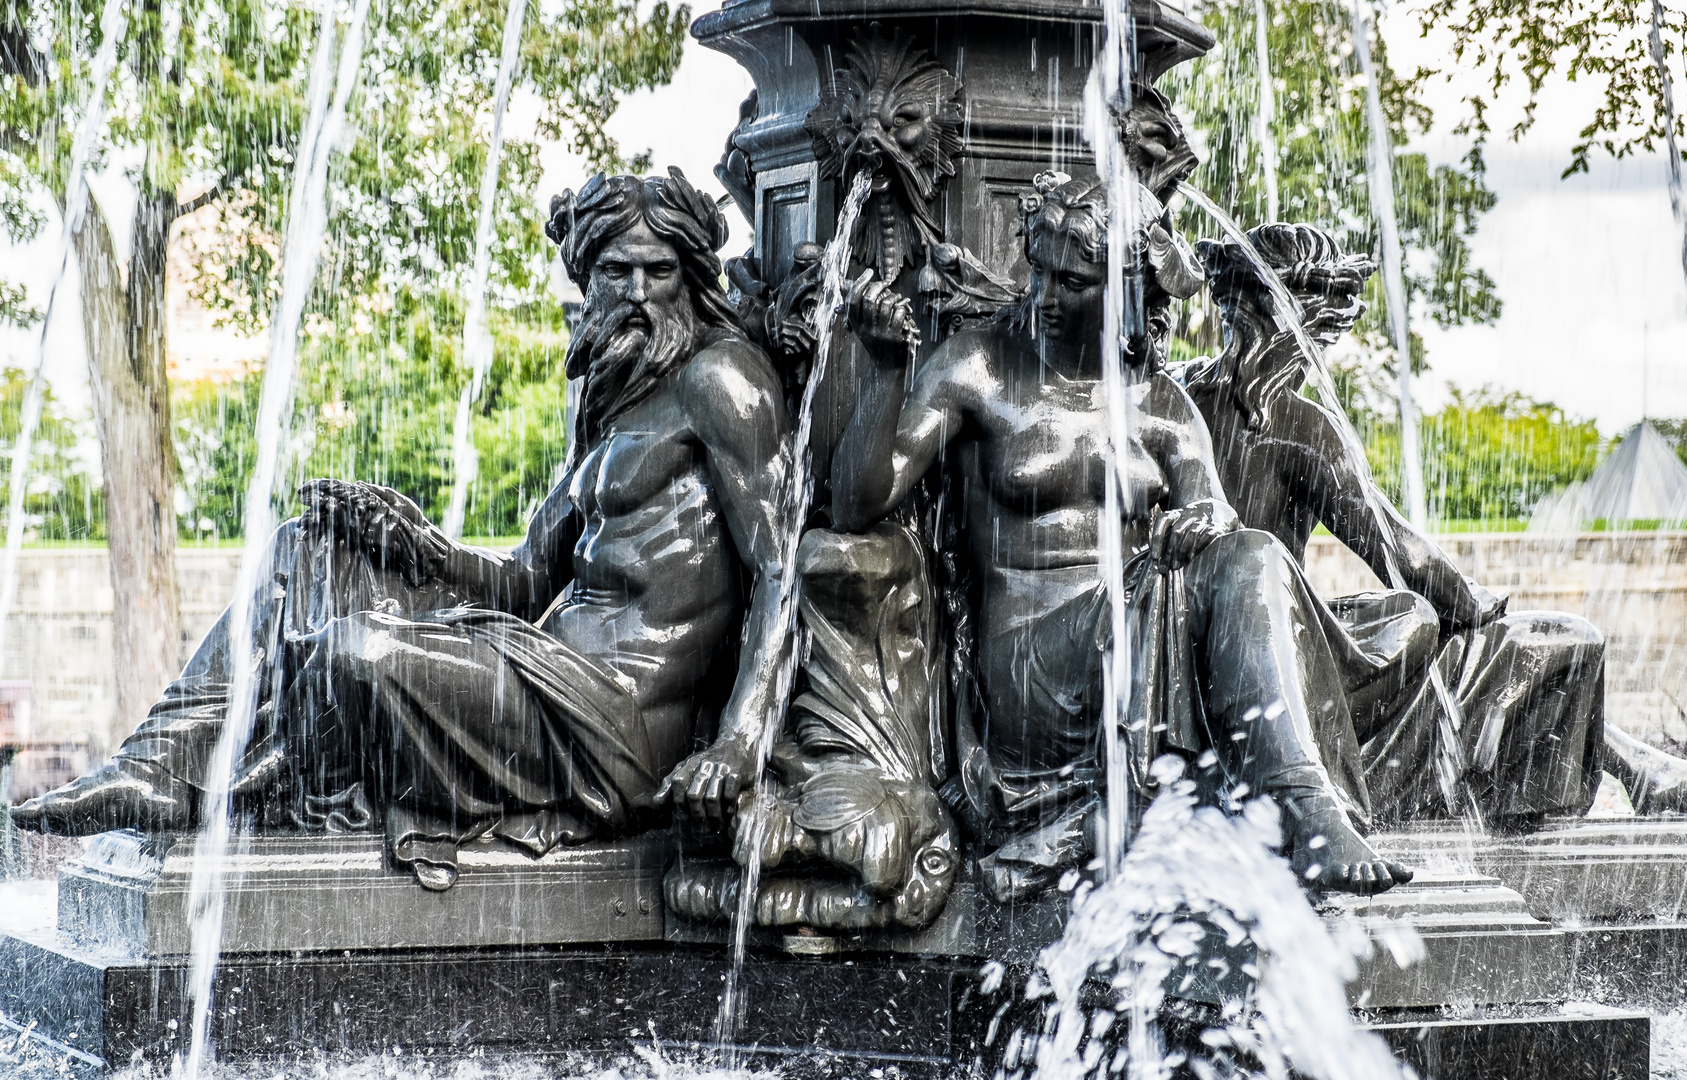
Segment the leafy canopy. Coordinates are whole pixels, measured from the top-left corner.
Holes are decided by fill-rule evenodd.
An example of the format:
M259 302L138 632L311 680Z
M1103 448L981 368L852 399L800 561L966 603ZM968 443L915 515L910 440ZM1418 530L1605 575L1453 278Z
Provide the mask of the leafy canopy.
M1275 94L1281 219L1315 225L1329 232L1348 251L1380 254L1380 239L1370 208L1365 87L1355 59L1350 8L1323 0L1274 0L1268 3L1268 51ZM1191 180L1247 227L1264 221L1267 203L1256 117L1260 95L1254 42L1256 9L1252 0L1220 0L1202 7L1202 19L1220 42L1209 55L1169 76L1169 94L1202 143L1203 164ZM1491 277L1471 261L1468 241L1495 200L1478 171L1429 164L1423 154L1396 152L1393 163L1397 215L1407 258L1407 286L1414 307L1443 326L1494 321L1502 308ZM1411 132L1427 130L1434 117L1422 99L1425 74L1403 77L1390 66L1384 42L1373 40L1373 60L1393 146L1404 146ZM1386 303L1379 274L1368 285L1369 310L1355 332L1372 349L1387 348ZM1207 349L1216 343L1216 313L1201 312L1189 327ZM1185 212L1185 228L1214 236L1218 227L1192 210ZM1421 364L1421 344L1414 335L1414 368Z

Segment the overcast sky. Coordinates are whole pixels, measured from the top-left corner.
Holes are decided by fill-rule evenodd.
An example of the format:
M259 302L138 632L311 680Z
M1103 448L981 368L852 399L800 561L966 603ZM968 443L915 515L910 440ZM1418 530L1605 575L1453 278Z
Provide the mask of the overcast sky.
M1672 219L1662 157L1617 163L1597 159L1592 176L1558 180L1576 132L1590 114L1597 90L1560 82L1546 93L1535 130L1519 145L1499 139L1489 148L1489 183L1499 198L1471 245L1476 262L1494 276L1505 308L1497 325L1443 330L1423 325L1432 373L1420 382L1421 407L1433 410L1445 401L1448 381L1470 388L1488 384L1556 402L1574 416L1596 419L1604 433L1615 434L1646 414L1687 417L1687 296L1678 256L1682 235ZM751 82L732 60L692 43L672 85L628 99L610 125L628 153L651 147L657 166L679 165L693 182L719 193L711 169ZM86 379L73 287L65 287L49 340L49 370L60 398L85 409ZM1392 60L1402 70L1445 58L1445 49L1416 37L1415 20L1384 19ZM7 278L27 281L41 303L57 229L24 248L9 250ZM1466 147L1446 132L1455 113L1457 86L1436 84L1430 100L1444 119L1418 146L1436 160L1456 160ZM583 163L555 145L544 151L545 175L533 199L541 213L551 194L586 178ZM0 332L0 350L14 366L32 367L36 345L35 333ZM126 223L127 210L122 181L107 177L95 185L96 194ZM511 119L517 127L531 123L532 102L515 101ZM741 249L749 230L736 214L730 251Z

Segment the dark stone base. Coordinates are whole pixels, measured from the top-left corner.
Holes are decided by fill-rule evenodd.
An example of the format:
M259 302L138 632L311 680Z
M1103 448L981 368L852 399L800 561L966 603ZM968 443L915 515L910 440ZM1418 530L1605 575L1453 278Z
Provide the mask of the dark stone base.
M392 1051L625 1054L639 1044L692 1050L716 1046L719 1003L731 963L725 950L700 945L612 945L227 956L217 975L213 1036L219 1058L227 1059L371 1054ZM746 963L739 982L740 1022L735 1043L764 1059L824 1056L819 1065L805 1059L798 1071L851 1076L882 1067L904 1076L955 1077L990 1071L992 1027L1000 1045L1028 1007L1019 999L1025 971L1016 965L995 995L981 994L976 960L885 954L807 957L757 952ZM0 1009L9 1025L34 1026L33 1036L71 1050L84 1067L119 1067L140 1059L161 1064L183 1049L189 1024L186 958L145 958L83 952L45 937L0 935ZM1449 1020L1433 1012L1374 1014L1365 1017L1426 1080L1645 1080L1650 1021L1634 1014L1567 1016L1539 1008L1533 1014Z
M1422 1080L1566 1080L1571 1077L1606 1080L1646 1080L1650 1070L1650 1019L1645 1015L1613 1012L1609 1015L1583 1016L1546 1013L1453 1020L1404 1017L1381 1017L1371 1025L1388 1043L1398 1059L1411 1066Z
M1571 972L1569 994L1578 999L1663 1011L1687 1006L1687 922L1595 926L1565 929Z
M720 999L731 963L720 949L618 945L227 956L217 972L212 1036L220 1058L296 1054L378 1053L384 1050L625 1051L635 1044L708 1045L715 1043ZM781 1056L813 1050L931 1073L977 1055L976 962L878 955L848 959L754 955L743 970L737 991L742 1010L737 1043ZM190 1019L187 957L144 958L84 953L52 942L0 936L0 1011L13 1023L115 1067L139 1058L159 1063L185 1048Z

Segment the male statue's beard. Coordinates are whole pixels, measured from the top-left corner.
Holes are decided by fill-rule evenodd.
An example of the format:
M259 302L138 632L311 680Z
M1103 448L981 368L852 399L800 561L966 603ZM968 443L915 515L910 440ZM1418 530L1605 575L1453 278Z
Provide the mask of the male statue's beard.
M599 440L612 419L650 396L666 378L692 357L700 346L704 327L689 301L660 306L620 301L607 310L587 300L570 342L565 370L570 378L586 377L578 412L578 434L584 448Z

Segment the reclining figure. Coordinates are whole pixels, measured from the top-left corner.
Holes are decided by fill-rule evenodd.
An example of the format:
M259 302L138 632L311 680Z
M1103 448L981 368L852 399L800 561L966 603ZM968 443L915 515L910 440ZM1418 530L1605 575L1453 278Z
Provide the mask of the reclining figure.
M1604 727L1604 645L1599 631L1581 617L1559 612L1507 612L1506 601L1462 575L1441 550L1411 527L1376 487L1364 457L1325 406L1299 395L1309 364L1295 338L1277 322L1277 306L1249 255L1235 243L1200 244L1213 292L1226 322L1228 346L1217 358L1190 363L1181 375L1212 434L1220 477L1244 525L1271 533L1300 561L1313 528L1321 523L1395 588L1330 600L1323 618L1364 755L1366 786L1378 819L1391 822L1462 815L1472 803L1490 824L1504 831L1532 830L1548 815L1583 815L1599 784L1604 748L1621 735ZM1376 267L1363 257L1345 255L1331 237L1308 225L1267 224L1249 232L1253 245L1302 306L1306 331L1320 346L1332 345L1363 314L1363 284ZM1430 677L1438 667L1444 694Z
M251 608L263 688L254 738L238 766L233 791L271 820L306 828L384 824L394 855L432 889L455 882L457 845L488 832L531 851L639 830L657 815L662 796L699 809L755 753L743 730L770 711L786 643L777 632L782 487L790 429L778 375L745 332L719 284L726 220L676 169L667 178L601 177L555 200L548 230L586 301L568 348L567 375L584 380L565 476L537 511L524 542L508 555L453 544L398 493L366 484L318 480L304 487L305 513L276 530ZM54 833L86 834L124 827L163 831L192 828L230 702L230 615L225 614L139 728L103 768L12 811L18 825ZM662 791L661 780L698 745L702 710L718 711L723 767L691 772L683 789ZM736 683L711 698L716 672L744 631Z

